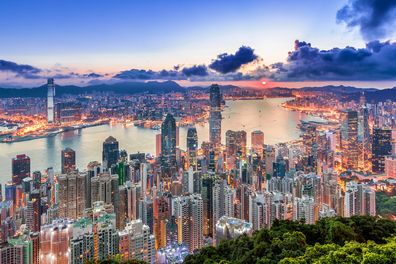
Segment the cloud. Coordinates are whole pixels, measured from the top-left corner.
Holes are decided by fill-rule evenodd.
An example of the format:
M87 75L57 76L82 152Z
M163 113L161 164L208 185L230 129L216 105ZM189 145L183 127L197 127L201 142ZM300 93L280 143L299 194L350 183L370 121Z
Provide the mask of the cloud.
M0 71L15 73L18 77L22 77L32 79L39 77L36 75L39 74L42 70L38 68L34 67L30 65L20 64L18 64L14 62L4 60L0 60Z
M191 67L186 67L182 69L182 73L186 76L188 77L193 76L206 76L209 74L208 71L207 67L204 65L195 65Z
M377 39L381 39L385 37L389 37L390 34L394 33L394 29L396 16L396 0L350 0L348 4L342 7L337 13L336 17L338 22L344 22L350 28L358 27L364 39L369 41Z
M251 48L246 46L243 46L239 48L239 50L234 54L229 54L225 53L218 55L216 59L209 65L209 69L210 68L220 73L225 74L232 72L234 72L241 68L241 66L249 63L257 59L259 57L253 52L255 51Z
M102 74L98 74L93 72L91 73L82 75L85 77L90 78L100 78L104 76Z
M310 43L296 40L294 51L290 52L287 59L287 63L277 63L256 72L256 76L258 75L280 81L298 81L319 80L323 81L328 80L342 81L343 80L353 81L360 80L387 80L396 79L396 43L374 41L367 43L366 47L358 49L353 47L335 48L328 50L322 50L312 47Z
M181 72L174 70L166 70L156 71L150 70L136 69L132 69L130 70L126 70L119 73L113 76L113 78L121 79L134 80L180 80L185 78L179 73Z

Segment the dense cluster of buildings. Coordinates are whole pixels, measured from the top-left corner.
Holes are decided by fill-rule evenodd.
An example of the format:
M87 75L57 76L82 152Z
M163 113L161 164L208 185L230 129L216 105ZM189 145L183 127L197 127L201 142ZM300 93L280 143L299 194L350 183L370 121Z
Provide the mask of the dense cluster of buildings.
M376 215L376 188L372 173L395 179L396 171L395 135L383 113L388 113L380 106L370 106L363 101L352 109L341 112L340 126L326 131L312 123L304 127L301 141L274 145L265 144L265 134L261 131L253 131L249 148L246 131L239 130L222 131L221 122L222 97L219 86L213 84L210 90L209 142L198 143L197 131L193 126L189 128L186 139L179 139L178 128L171 108L161 124L161 131L156 138L157 158L148 160L144 153L128 153L121 149L116 138L109 136L103 143L102 161L91 161L86 168L76 168L76 154L70 147L62 151L62 167L59 173L50 168L43 172L30 170L30 158L25 155L18 155L12 161L12 180L5 185L5 193L0 204L0 263L84 263L89 260L103 260L119 254L123 260L138 259L151 263L168 263L181 262L186 255L194 253L205 245L217 245L223 240L237 237L242 234L250 235L253 231L270 227L276 219L303 220L311 225L322 218L331 216ZM179 140L186 140L187 150L179 149ZM225 134L225 146L221 141Z

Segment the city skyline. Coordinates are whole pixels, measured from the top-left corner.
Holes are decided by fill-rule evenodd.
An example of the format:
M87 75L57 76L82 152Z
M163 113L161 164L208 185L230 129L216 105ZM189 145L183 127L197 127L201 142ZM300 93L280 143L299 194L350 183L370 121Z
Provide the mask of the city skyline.
M42 84L46 78L53 77L61 84L87 85L94 83L109 83L130 81L173 80L188 86L209 84L213 81L255 88L320 86L328 84L385 88L394 87L396 69L390 61L396 47L394 43L395 33L392 29L395 22L395 4L370 3L360 0L340 0L323 3L308 0L299 2L293 1L191 1L181 4L176 1L140 1L111 3L84 1L77 10L73 1L44 2L40 5L26 1L17 4L7 0L0 3L0 25L4 38L0 43L0 48L4 51L0 60L0 85L7 87L31 87ZM305 63L311 63L315 68L305 67ZM350 69L349 74L341 73Z

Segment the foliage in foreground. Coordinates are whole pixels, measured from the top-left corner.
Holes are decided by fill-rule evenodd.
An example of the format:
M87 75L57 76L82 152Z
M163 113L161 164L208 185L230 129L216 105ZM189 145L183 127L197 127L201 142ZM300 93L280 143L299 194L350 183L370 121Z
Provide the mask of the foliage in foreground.
M349 218L329 218L318 221L315 225L308 225L301 222L291 221L275 221L271 229L263 229L255 233L252 237L242 236L234 240L222 241L218 247L205 247L199 253L186 257L185 264L212 263L219 263L223 264L234 263L292 263L395 263L395 248L395 237L389 238L396 235L396 223L391 221L367 216L356 216Z
M389 195L385 192L377 192L376 195L376 208L377 214L387 217L389 215L396 215L396 194L392 193L393 194Z

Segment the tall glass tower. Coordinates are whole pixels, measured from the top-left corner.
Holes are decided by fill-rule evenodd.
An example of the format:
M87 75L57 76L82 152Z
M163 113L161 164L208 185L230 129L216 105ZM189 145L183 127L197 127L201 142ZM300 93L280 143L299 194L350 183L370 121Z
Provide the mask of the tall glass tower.
M221 111L221 97L219 85L215 84L213 84L210 88L210 110L209 131L209 138L211 143L216 147L220 146L221 144L221 118L222 120Z
M47 96L47 122L50 123L54 123L55 119L54 112L54 105L55 87L54 80L53 78L49 78L47 81L47 89L48 87Z
M169 174L176 169L176 122L174 118L171 114L168 114L162 124L161 129L161 160L163 171L168 174Z

